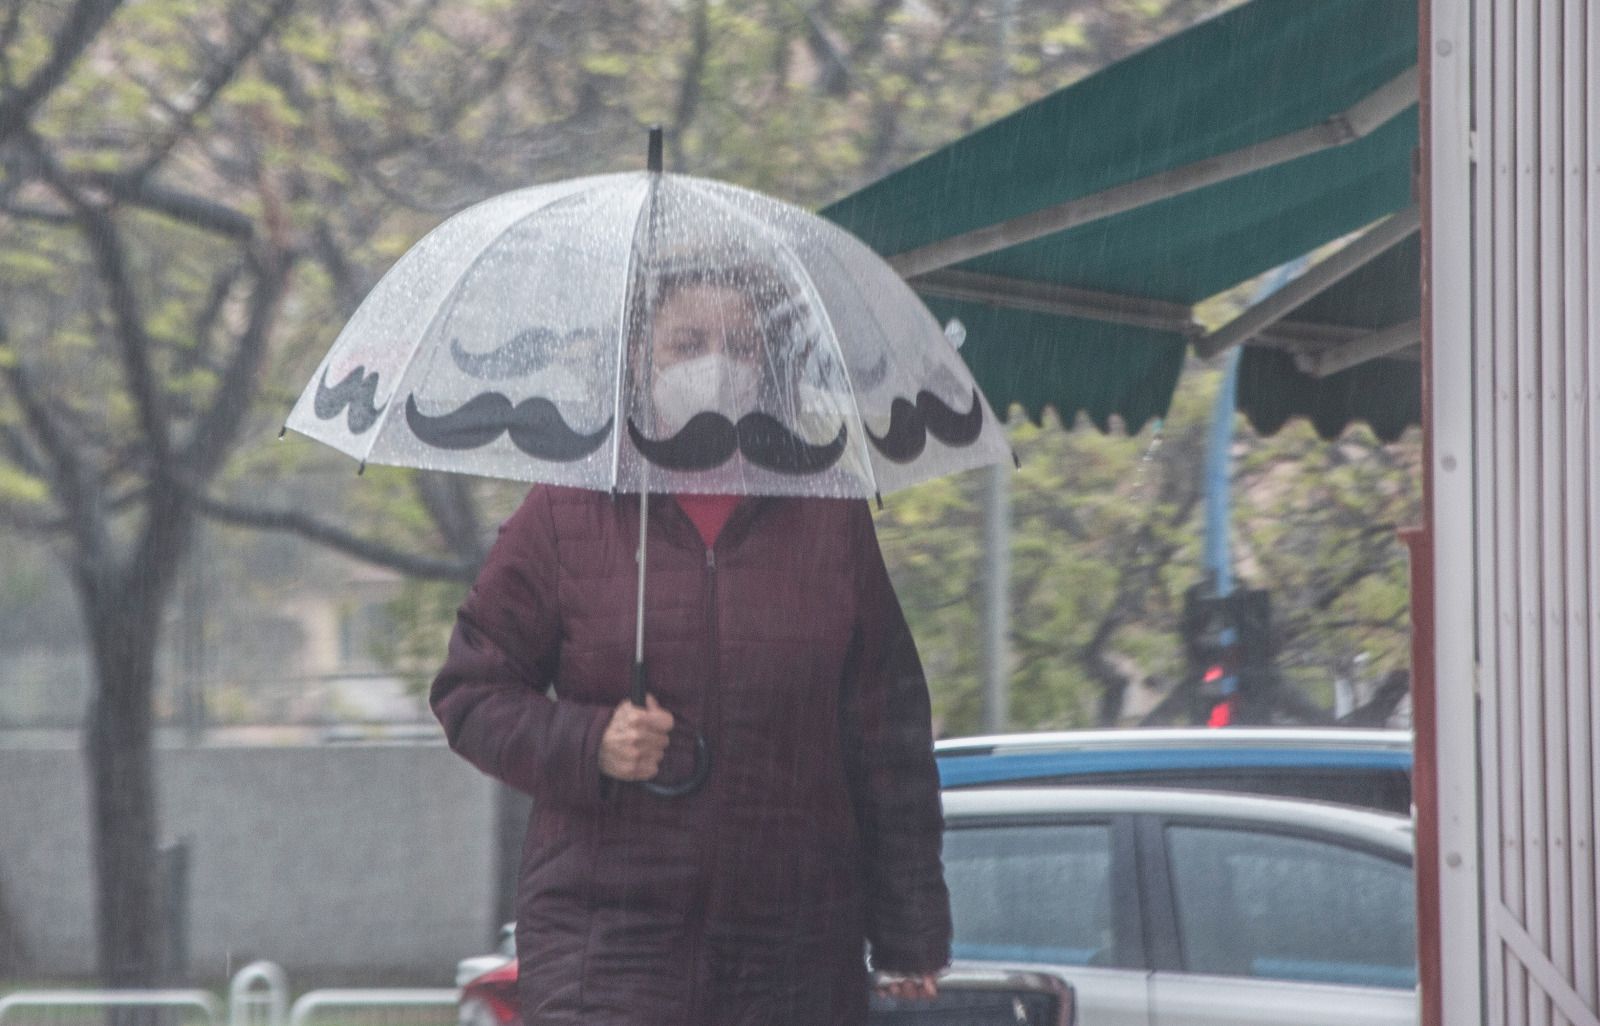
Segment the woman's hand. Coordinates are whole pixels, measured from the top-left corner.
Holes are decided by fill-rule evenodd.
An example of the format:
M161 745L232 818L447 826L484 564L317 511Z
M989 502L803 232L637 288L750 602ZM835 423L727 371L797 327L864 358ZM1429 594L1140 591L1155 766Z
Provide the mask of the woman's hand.
M882 996L903 1000L932 1000L938 996L937 973L913 974L879 973L877 981L877 991Z
M653 695L646 695L646 706L642 708L625 699L617 707L602 737L599 756L600 768L605 775L622 781L641 781L651 779L656 775L668 744L669 735L674 723L673 715L658 704Z

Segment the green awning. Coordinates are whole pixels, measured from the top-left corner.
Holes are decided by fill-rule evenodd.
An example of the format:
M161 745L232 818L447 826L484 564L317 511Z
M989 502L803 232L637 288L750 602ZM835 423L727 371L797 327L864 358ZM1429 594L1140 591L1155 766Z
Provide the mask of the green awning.
M1421 424L1421 366L1416 356L1376 358L1319 379L1301 371L1289 353L1264 347L1246 346L1239 371L1238 400L1254 428L1263 435L1277 432L1291 417L1305 416L1323 437L1336 437L1355 416L1368 422L1379 439L1392 442L1409 426ZM1415 235L1290 314L1293 321L1374 331L1416 320L1420 315L1420 240Z
M996 408L1019 404L1035 420L1052 406L1066 424L1083 411L1104 429L1114 414L1132 431L1166 412L1194 331L1186 312L1192 305L1409 206L1415 120L1416 9L1397 0L1255 0L1157 44L941 149L822 211L900 265L940 318L960 318L968 332L963 352ZM1293 355L1277 350L1247 357L1251 384L1241 389L1243 406L1261 426L1315 413L1319 430L1335 432L1354 417L1390 423L1396 390L1349 387L1351 370L1317 379L1296 372ZM1267 166L1257 158L1287 136L1297 144L1342 127L1370 119L1351 140ZM1004 246L972 234L999 224L1009 233L1030 216L1068 227ZM1353 290L1338 284L1290 317L1352 328L1358 320L1323 305ZM1093 206L1149 184L1155 192L1096 219ZM1162 179L1198 176L1210 183L1175 194ZM1209 174L1234 159L1255 159L1241 175ZM1402 418L1416 419L1414 397Z

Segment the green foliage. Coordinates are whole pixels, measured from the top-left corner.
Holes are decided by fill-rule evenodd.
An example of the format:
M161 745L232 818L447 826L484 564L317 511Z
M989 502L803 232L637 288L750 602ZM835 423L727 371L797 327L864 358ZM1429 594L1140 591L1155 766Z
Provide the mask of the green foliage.
M1140 711L1179 679L1183 667L1176 626L1185 588L1201 580L1202 476L1210 407L1220 374L1193 366L1165 424L1138 437L1102 436L1085 426L1069 434L1053 423L1011 429L1022 467L1012 478L1011 721L1018 728L1075 727L1137 720ZM1335 677L1359 675L1370 681L1409 665L1408 586L1404 554L1394 532L1419 517L1417 440L1384 447L1359 426L1330 446L1301 423L1265 440L1240 423L1236 449L1234 551L1243 583L1272 590L1286 680L1326 708ZM981 730L981 520L985 473L975 472L892 495L878 520L879 534L899 593L922 652L944 730L953 735ZM1108 689L1122 697L1102 706Z
M371 654L383 665L402 677L410 694L425 694L441 660L462 594L461 586L452 582L407 580L398 595L383 606L389 629L375 635Z
M357 482L349 462L299 438L269 444L293 399L366 288L423 234L465 204L528 183L641 165L645 124L665 122L675 169L729 179L812 206L829 201L963 133L1227 5L1232 0L1113 0L1062 5L943 0L912 4L879 0L521 4L507 0L371 3L341 0L292 8L189 122L180 114L222 55L268 8L260 1L214 6L198 0L133 0L34 117L32 127L69 169L125 170L163 144L153 180L247 215L258 240L293 249L301 261L280 307L246 442L228 464L218 490L247 498L282 497L400 549L440 552L444 532L418 501L413 474L373 467ZM1013 718L1018 726L1069 726L1129 716L1177 679L1175 620L1184 588L1198 578L1200 466L1215 371L1193 367L1164 426L1135 438L1020 424L1012 436L1024 464L1013 480ZM1298 425L1267 441L1241 434L1237 456L1236 550L1244 579L1273 589L1292 679L1314 692L1361 660L1368 674L1406 665L1405 568L1392 528L1416 518L1416 443L1382 447L1357 428L1331 447ZM0 242L0 290L12 346L64 410L77 411L85 448L104 461L109 493L137 488L139 460L125 444L138 422L110 336L103 287L72 225L5 217ZM982 473L895 494L878 522L887 557L931 674L938 712L949 732L978 728ZM240 259L233 245L163 214L118 209L151 343L150 364L174 412L201 408L218 389L216 338L239 329L245 297L222 278ZM436 659L461 586L412 583L396 598L382 660L414 680ZM5 55L17 80L45 61L64 8L25 4ZM36 507L39 479L11 466L0 475L0 507ZM521 488L488 482L473 487L490 520L511 508ZM1205 315L1223 316L1238 297L1222 296ZM0 392L0 424L18 421Z

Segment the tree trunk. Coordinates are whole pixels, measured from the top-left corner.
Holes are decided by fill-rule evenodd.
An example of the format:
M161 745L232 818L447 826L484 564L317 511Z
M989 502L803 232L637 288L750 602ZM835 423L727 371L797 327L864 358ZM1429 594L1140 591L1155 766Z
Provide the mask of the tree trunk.
M93 640L96 686L85 734L85 755L89 773L92 816L91 836L97 887L97 952L101 976L108 987L154 986L161 983L161 917L157 902L157 807L152 748L153 721L152 700L160 609L90 600L94 614L87 619Z
M96 913L97 951L100 976L109 987L147 987L165 985L164 921L160 905L157 798L153 754L153 696L163 615L192 533L193 514L171 489L154 489L145 521L126 560L79 558L74 575L81 611L92 643L95 683L84 739L92 815L91 836L97 888ZM128 1017L113 1016L111 1022L130 1022Z

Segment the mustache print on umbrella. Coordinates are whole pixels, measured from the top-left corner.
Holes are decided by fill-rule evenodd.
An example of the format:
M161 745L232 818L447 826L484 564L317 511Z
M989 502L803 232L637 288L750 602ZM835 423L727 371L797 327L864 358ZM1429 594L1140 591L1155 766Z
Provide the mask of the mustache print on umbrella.
M524 376L542 369L550 362L557 339L556 332L544 327L535 327L520 332L502 345L488 352L476 353L464 349L458 339L451 339L450 350L456 366L466 374L482 380L494 380Z
M580 351L586 351L599 341L599 335L591 328L578 328L563 335L550 328L541 326L525 329L500 346L490 351L477 353L466 350L458 339L452 338L450 348L453 361L462 372L481 380L496 380L523 377L542 370L549 365L558 353L580 346Z
M610 434L615 419L610 417L595 433L583 434L567 424L554 402L543 397L531 397L513 405L510 399L498 393L488 392L476 396L454 411L436 416L421 413L414 394L408 397L406 408L407 425L418 439L435 448L457 450L477 448L489 444L505 432L517 448L528 455L547 461L570 462L585 458L598 449Z
M374 405L379 378L378 372L366 374L364 365L357 365L338 384L331 387L327 384L327 368L325 368L314 398L313 411L320 420L331 420L347 409L346 423L351 434L359 435L370 429L387 406L387 402L381 406Z
M960 447L972 444L980 435L983 423L983 411L978 392L974 388L969 411L959 413L927 389L919 391L914 403L902 397L895 398L891 405L889 429L881 438L867 429L868 440L888 459L897 463L910 463L923 452L928 434L950 447Z
M719 467L739 451L755 466L783 474L814 474L827 470L837 462L846 447L847 430L843 423L833 441L819 445L808 443L770 415L759 411L745 414L735 423L721 413L706 411L694 415L673 437L658 440L646 437L630 417L628 424L629 437L640 454L652 464L671 470L701 471Z

